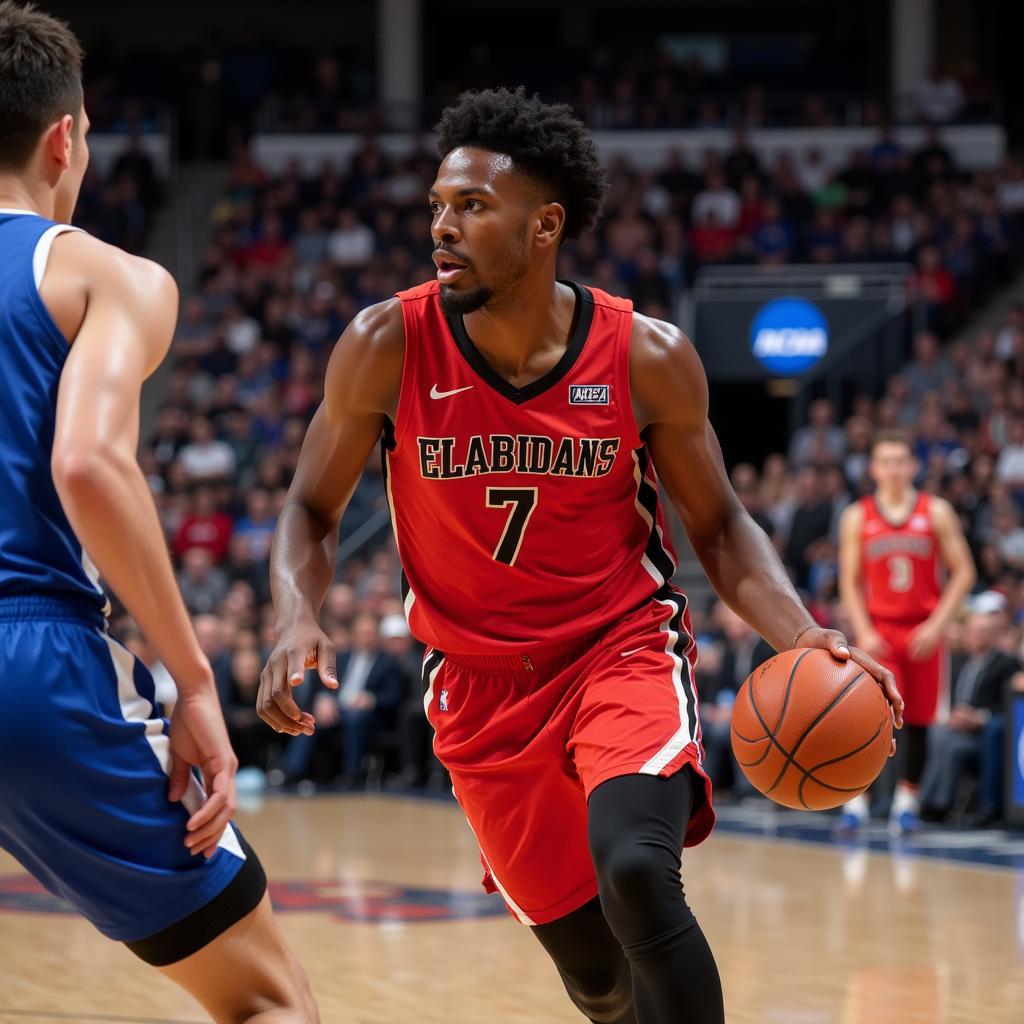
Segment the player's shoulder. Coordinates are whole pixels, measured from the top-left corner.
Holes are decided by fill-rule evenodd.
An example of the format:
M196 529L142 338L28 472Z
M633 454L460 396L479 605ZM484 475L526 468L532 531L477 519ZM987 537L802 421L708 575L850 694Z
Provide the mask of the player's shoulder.
M869 507L870 497L862 497L847 504L840 515L840 527L848 529L859 529L864 523Z
M633 311L631 333L631 352L641 358L668 363L691 357L699 362L694 345L685 333L674 324Z
M630 372L634 388L648 383L657 388L659 380L664 384L674 385L706 393L707 385L702 363L691 340L680 328L671 323L634 312L632 316L630 351Z
M345 330L339 343L348 351L357 351L364 357L384 357L404 348L404 321L401 305L402 300L395 297L366 307L356 315Z
M326 390L329 408L356 410L365 408L386 410L392 408L400 386L404 362L405 342L404 318L400 298L391 298L366 308L356 315L344 331L334 349L327 369Z
M86 232L77 230L63 232L54 240L50 254L48 273L69 273L79 277L91 295L110 289L127 302L136 297L144 304L152 304L155 299L177 298L177 286L170 272L155 261L129 253Z
M948 526L959 521L958 516L953 506L947 499L935 494L926 494L926 509L929 520L933 526L940 527Z
M629 359L630 388L641 429L656 422L671 423L697 428L700 421L706 418L708 402L708 386L702 363L693 344L684 332L673 324L634 312L632 322Z

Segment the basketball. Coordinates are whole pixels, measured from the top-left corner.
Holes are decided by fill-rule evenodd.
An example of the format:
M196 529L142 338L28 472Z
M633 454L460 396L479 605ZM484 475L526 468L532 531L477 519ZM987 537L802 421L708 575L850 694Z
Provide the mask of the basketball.
M758 791L786 807L807 810L823 810L839 806L865 790L880 773L890 752L893 724L890 707L878 682L856 662L838 660L822 649L805 648L782 652L757 667L744 681L735 700L730 729L733 753L743 772Z

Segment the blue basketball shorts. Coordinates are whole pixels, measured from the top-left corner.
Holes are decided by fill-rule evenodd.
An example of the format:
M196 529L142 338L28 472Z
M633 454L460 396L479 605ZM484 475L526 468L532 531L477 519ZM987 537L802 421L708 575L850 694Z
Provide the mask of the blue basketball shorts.
M232 825L227 828L213 857L193 856L184 845L187 820L202 802L203 792L196 778L181 803L168 800L170 757L167 721L155 713L153 679L144 665L107 634L103 617L86 605L45 597L0 598L0 844L50 891L65 900L109 938L130 944L175 931L177 925L214 903L239 875L251 875L259 863ZM172 962L195 949L177 937L150 962ZM264 887L243 900L246 913L261 899ZM239 918L219 908L220 931ZM210 930L201 921L196 934Z

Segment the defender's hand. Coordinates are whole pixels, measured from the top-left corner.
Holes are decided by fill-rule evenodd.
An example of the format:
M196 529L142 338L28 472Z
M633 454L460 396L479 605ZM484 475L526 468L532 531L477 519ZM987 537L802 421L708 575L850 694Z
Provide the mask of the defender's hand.
M314 730L314 717L299 708L292 694L292 688L302 684L305 668L316 668L324 685L337 690L336 655L334 647L318 624L311 619L283 629L262 673L257 701L257 709L261 718L277 731L289 735L312 734Z

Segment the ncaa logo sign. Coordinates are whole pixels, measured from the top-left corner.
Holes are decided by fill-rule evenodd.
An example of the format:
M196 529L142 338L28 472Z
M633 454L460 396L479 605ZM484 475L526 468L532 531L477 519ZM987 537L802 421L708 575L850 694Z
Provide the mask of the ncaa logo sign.
M828 347L828 324L823 314L812 302L796 297L785 297L770 301L762 306L752 321L750 339L753 355L771 372L786 376L796 376L810 369L826 354Z

